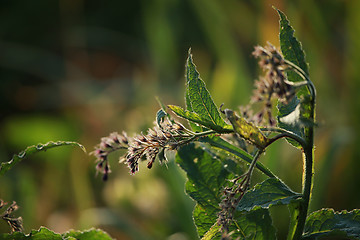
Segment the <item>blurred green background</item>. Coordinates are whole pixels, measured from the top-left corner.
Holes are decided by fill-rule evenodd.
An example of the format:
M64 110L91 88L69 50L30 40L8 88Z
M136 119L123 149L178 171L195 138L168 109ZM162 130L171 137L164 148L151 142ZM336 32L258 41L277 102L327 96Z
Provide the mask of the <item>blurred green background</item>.
M231 108L247 104L252 93L253 82L260 72L256 62L251 55L254 45L270 42L278 47L278 16L271 6L276 6L287 15L305 49L310 67L310 75L318 90L317 111L315 182L311 210L330 207L336 210L360 208L360 154L357 144L360 140L360 14L360 1L354 0L287 1L243 0L167 0L101 1L55 0L19 1L1 0L0 8L0 161L8 161L16 153L31 145L52 140L69 140L81 142L90 152L100 139L112 132L125 130L131 135L152 126L158 106L154 96L158 96L167 104L183 105L184 89L184 66L188 49L192 48L194 60L216 103ZM156 164L151 171L141 164L139 173L131 177L126 166L117 164L118 155L112 157L112 173L108 182L102 182L100 177L95 178L94 159L76 148L62 147L37 154L18 165L0 179L0 199L17 202L20 208L17 214L23 216L26 233L43 225L61 233L69 229L85 229L93 226L102 228L118 239L197 239L191 216L193 203L184 193L184 174L171 160L167 167ZM302 155L283 141L271 146L262 161L295 190L301 191ZM285 208L273 209L274 223L280 227L279 237L287 232L287 212ZM0 232L8 232L9 228L4 222L0 222Z

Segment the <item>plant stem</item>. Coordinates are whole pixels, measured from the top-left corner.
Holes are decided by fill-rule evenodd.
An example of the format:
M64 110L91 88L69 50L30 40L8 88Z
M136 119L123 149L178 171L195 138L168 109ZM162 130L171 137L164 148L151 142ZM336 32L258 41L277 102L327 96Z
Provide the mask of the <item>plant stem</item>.
M243 151L238 148L232 145L227 145L217 141L213 141L212 139L208 139L204 142L210 144L211 146L219 148L238 157L243 160L250 164L253 162L253 157L250 155L246 153L245 155ZM259 162L256 162L256 168L260 171L267 176L271 178L277 178L277 176L269 170L266 166Z
M314 126L312 125L304 128L305 138L305 146L303 146L303 155L304 167L303 165L302 199L299 203L298 209L297 224L294 225L295 229L296 230L290 229L289 234L293 234L292 236L288 235L288 239L296 240L301 239L303 233L308 211L312 188L313 186L314 164L314 154L313 156L314 148ZM313 84L308 77L304 74L309 82L308 86L311 96L311 106L309 110L309 119L313 122L315 122L315 105L316 93L315 88Z
M276 141L281 138L289 138L297 142L298 142L303 148L306 144L305 140L301 137L291 132L284 129L279 128L275 127L263 127L259 130L266 131L276 132L280 133L280 134L274 137L270 138L267 144L267 146L271 145L274 141Z

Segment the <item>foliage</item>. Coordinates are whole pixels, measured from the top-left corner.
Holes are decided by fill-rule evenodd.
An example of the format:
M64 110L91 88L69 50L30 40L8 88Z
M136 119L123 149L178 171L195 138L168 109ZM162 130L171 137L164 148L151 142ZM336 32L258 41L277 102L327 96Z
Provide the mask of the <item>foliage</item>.
M195 66L190 50L186 63L185 108L169 104L166 110L162 103L157 115L157 127L148 130L147 135L142 134L132 138L127 138L128 152L123 161L128 164L132 175L138 170L139 158L148 159L149 169L157 158L162 162L167 160L164 156L164 151L177 150L176 161L185 172L188 180L185 185L186 193L197 203L192 214L200 239L276 239L276 232L268 209L277 205L287 205L290 211L290 217L288 239L311 239L323 236L339 236L360 239L359 229L359 210L339 214L329 210L322 210L307 216L313 182L315 109L316 89L310 78L304 52L299 41L294 36L294 31L285 15L280 10L276 9L280 17L280 38L281 54L271 43L264 47L256 46L253 55L260 59L259 64L266 74L255 83L256 88L251 103L264 103L258 114L253 114L248 110L251 106L245 107L239 115L232 110L218 108ZM258 161L270 145L283 137L304 153L303 191L299 193L292 190L281 180ZM95 150L104 154L97 155L98 161L105 161L108 154L117 148L117 141L109 137L102 140ZM255 167L269 177L252 188L251 181L252 175ZM182 125L169 115L168 110L189 122L189 128ZM277 102L277 126L272 114L273 102ZM250 164L246 171L239 167L241 161ZM228 153L230 157L225 157L222 152ZM214 149L221 150L217 153Z
M185 171L187 178L184 190L196 203L193 213L193 218L199 237L203 239L276 239L276 231L268 208L279 205L289 206L290 216L288 239L317 239L323 237L344 237L352 239L360 239L360 212L356 209L349 212L345 211L338 213L330 209L324 209L308 214L313 182L315 109L316 91L310 78L304 52L299 41L294 36L294 31L285 15L281 11L276 9L280 17L280 39L281 53L271 44L264 47L256 46L253 55L259 59L259 64L266 74L255 83L256 88L249 109L255 102L264 104L258 113L252 114L245 107L240 114L230 109L222 109L217 106L195 66L190 50L187 58L186 73L185 108L172 105L164 106L161 102L161 107L156 116L156 125L148 130L146 134L142 133L130 138L125 132L121 134L115 132L103 138L92 153L96 158L97 171L103 174L103 180L107 181L110 171L108 155L120 149L127 149L127 154L119 160L128 165L131 174L135 174L139 169L140 161L148 160L147 167L151 168L156 160L163 164L168 161L166 151L176 151L176 163ZM301 193L295 192L259 161L264 152L275 142L283 138L303 152L304 158L303 187ZM110 239L109 235L99 230L75 231L59 234L45 228L41 228L27 235L21 232L23 227L13 227L15 223L20 224L22 218L13 218L11 214L16 208L14 203L1 216L4 220L8 221L14 233L0 235L4 239ZM82 145L75 142L51 142L30 147L13 157L11 161L0 164L0 177L18 162L34 153L54 147L66 145L77 145L83 149ZM255 168L265 174L267 179L255 185L251 183ZM186 127L170 115L170 111L188 122ZM274 102L278 109L276 120L272 116ZM244 170L244 163L249 167Z

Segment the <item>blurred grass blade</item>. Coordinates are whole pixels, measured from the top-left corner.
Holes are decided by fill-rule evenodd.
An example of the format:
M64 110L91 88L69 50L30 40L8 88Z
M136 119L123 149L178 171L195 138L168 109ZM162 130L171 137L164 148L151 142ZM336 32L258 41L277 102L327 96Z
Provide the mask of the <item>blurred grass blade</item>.
M226 125L225 121L222 118L219 111L212 98L209 92L206 88L205 83L200 79L200 75L196 69L196 67L193 62L191 54L189 49L189 53L187 61L186 70L186 79L187 83L186 98L187 110L197 113L202 119L212 122L212 124L221 126L222 127Z
M360 209L356 209L349 212L348 211L336 212L332 209L321 209L321 210L314 212L308 216L305 226L305 233L302 239L316 239L320 237L333 237L330 239L360 239Z
M91 229L83 231L76 231L72 230L68 232L62 234L56 233L42 226L39 230L32 230L27 236L23 233L17 232L10 234L0 234L0 239L5 240L38 240L42 239L51 240L63 240L67 239L88 240L113 240L108 234L101 230L97 229Z
M1 163L0 168L0 176L2 176L16 164L22 160L23 160L27 158L33 154L38 152L45 151L51 148L69 145L77 146L81 148L85 153L86 151L85 147L80 144L76 142L66 141L62 141L52 142L52 141L45 144L39 144L27 147L26 149L18 154L13 155L13 157L10 161Z

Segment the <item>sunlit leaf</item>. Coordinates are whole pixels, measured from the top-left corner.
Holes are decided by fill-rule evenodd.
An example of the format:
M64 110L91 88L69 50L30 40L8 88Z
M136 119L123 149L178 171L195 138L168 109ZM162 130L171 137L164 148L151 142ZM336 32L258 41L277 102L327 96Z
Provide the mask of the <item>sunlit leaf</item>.
M85 148L80 144L76 142L66 141L59 141L55 142L49 142L45 144L39 144L27 147L25 150L19 153L14 155L12 159L10 161L1 163L0 168L0 177L4 174L9 170L16 164L22 160L23 160L27 158L33 154L38 152L45 151L51 148L69 145L77 146L81 148L84 152L86 152Z
M237 207L237 211L250 211L257 207L266 208L266 209L274 205L286 205L297 199L301 197L301 194L294 192L286 186L283 182L276 178L269 178L261 183L257 184L253 189L248 191L240 201Z
M210 228L210 230L200 239L203 240L210 240L214 238L218 235L220 230L221 230L221 226L216 223Z
M193 62L192 57L190 51L189 52L186 67L186 100L187 110L193 112L197 113L201 118L201 119L209 121L213 123L213 125L217 125L222 127L226 125L225 121L222 118L219 111L212 98L209 92L206 88L205 83L200 79L200 75L196 69L196 67Z
M216 131L220 133L224 133L231 132L232 127L229 125L224 126L216 125L211 121L210 121L207 119L203 119L201 116L194 112L189 111L177 106L171 105L167 106L176 114L181 117L193 122L197 123L205 127Z
M313 122L309 117L308 111L311 111L311 105L308 100L308 97L310 93L307 88L304 87L297 91L296 96L287 104L278 103L278 123L280 127L292 132L300 137L304 137L306 123ZM305 74L309 75L308 66L305 59L305 54L299 41L294 37L294 30L291 26L286 16L280 10L276 9L280 17L280 36L279 34L281 50L285 59L293 63L302 69ZM287 71L287 77L290 82L295 82L304 81L298 74L293 71ZM296 147L302 147L296 142L291 140L287 140Z
M321 210L314 212L308 216L307 221L306 219L304 238L302 239L317 239L323 237L332 237L337 239L341 238L342 239L360 239L360 209L356 209L349 212L348 211L336 212L332 209L321 209Z
M226 109L225 112L227 118L231 123L234 129L234 131L246 140L252 143L256 146L261 149L263 149L267 146L268 140L259 128L258 128L252 123L246 121L243 117L238 117L232 110Z

